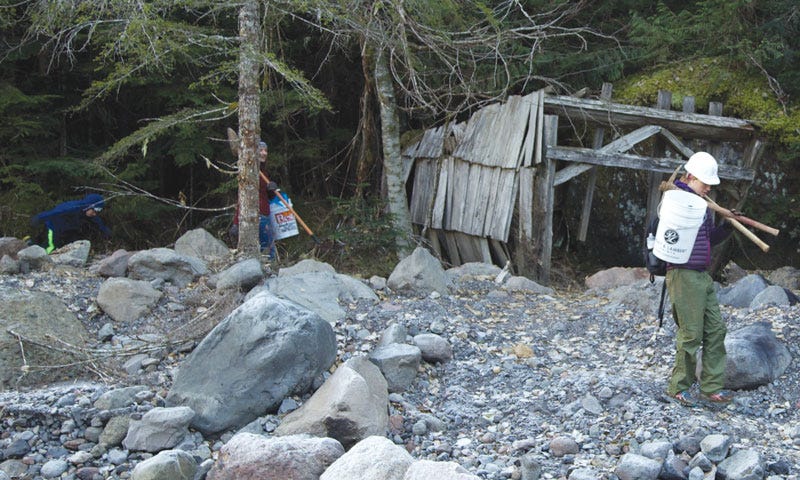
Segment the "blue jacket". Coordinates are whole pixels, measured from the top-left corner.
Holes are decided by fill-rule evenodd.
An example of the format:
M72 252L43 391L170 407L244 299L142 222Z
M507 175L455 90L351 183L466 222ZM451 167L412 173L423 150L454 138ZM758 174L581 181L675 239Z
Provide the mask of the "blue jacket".
M98 216L90 217L85 215L86 211L93 208L105 208L105 203L103 197L98 194L87 194L83 199L64 202L50 210L42 212L32 217L31 223L35 225L42 223L49 229L59 234L67 232L80 230L82 221L91 221L107 238L111 235L111 231Z
M706 209L705 217L698 231L689 260L683 264L667 264L667 269L681 268L682 269L690 269L700 271L706 271L711 264L711 248L725 240L732 233L732 229L728 226L728 222L722 222L719 226L715 226L713 220L713 216L710 209ZM686 184L677 179L674 184L681 189L692 193L696 193Z

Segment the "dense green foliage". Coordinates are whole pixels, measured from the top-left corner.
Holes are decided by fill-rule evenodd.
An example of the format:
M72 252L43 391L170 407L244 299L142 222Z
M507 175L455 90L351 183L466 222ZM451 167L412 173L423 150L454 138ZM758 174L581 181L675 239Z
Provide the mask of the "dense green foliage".
M402 4L421 35L408 44L393 1L326 2L319 0L265 2L261 135L270 145L270 174L299 205L314 205L309 224L320 218L320 234L348 245L348 258L359 249L384 252L390 222L382 216L380 164L369 164L367 173L357 173L364 149L353 140L376 125L366 124L361 107L366 75L361 57L365 44L397 48L396 62L407 61L396 78L404 131L428 127L501 95L526 93L549 84L564 94L587 86L596 93L603 82L613 81L615 101L652 106L659 90L670 90L676 107L686 95L694 96L701 113L711 101L724 103L725 114L755 120L771 141L744 209L754 217L779 226L791 261L800 235L799 163L800 153L800 7L792 0L744 0L559 2L531 0L519 3L545 21L547 12L558 12L557 28L540 37L514 35L529 21L505 1L407 1ZM215 232L224 232L235 201L236 177L225 172L235 162L225 138L226 127L236 128L236 4L206 0L3 2L0 12L3 46L0 62L0 234L19 236L31 233L28 216L93 188L112 197L104 216L115 232L114 245L135 248L170 244L183 231L201 225L215 225ZM489 50L471 46L475 59L462 56L467 32L487 34L505 54L505 62L492 61ZM565 233L559 244L563 251L593 251ZM563 231L572 228L568 212L557 223ZM608 230L603 242L621 233ZM626 198L608 200L618 208ZM356 191L365 193L367 198L352 198ZM182 203L199 210L183 210Z

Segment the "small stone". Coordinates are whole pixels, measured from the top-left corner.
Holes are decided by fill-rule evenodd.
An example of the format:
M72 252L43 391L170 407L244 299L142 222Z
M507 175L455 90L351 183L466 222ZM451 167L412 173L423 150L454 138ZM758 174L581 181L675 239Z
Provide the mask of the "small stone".
M571 437L567 436L560 436L551 440L549 445L550 453L556 457L563 457L569 454L577 454L580 450L578 443Z

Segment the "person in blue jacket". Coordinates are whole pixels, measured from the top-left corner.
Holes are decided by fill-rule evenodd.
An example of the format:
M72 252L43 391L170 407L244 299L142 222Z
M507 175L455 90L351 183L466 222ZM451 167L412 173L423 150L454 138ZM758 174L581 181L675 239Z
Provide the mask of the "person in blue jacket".
M44 224L46 232L45 248L48 254L60 247L85 237L90 232L89 228L94 228L100 231L105 238L110 238L111 231L98 215L106 205L102 196L98 194L87 194L83 199L64 202L50 210L39 213L31 218L31 224L35 226Z

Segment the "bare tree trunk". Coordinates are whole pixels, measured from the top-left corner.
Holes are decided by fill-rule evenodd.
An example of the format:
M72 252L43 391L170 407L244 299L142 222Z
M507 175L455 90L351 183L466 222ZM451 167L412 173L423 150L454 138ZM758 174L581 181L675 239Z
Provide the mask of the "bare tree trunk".
M375 97L374 78L372 69L375 60L372 47L366 46L362 49L362 67L364 82L364 87L360 101L360 119L358 131L358 136L356 178L356 185L355 194L356 198L364 197L364 191L370 179L370 175L379 155L380 141L377 135L377 120L374 114L375 108L374 101ZM380 185L372 185L375 192L380 191Z
M258 0L246 0L241 7L239 14L240 55L239 60L238 114L239 122L238 175L239 231L237 248L244 256L256 256L260 250L258 229L259 225L259 193L258 162L256 156L256 148L260 133L259 63L260 27Z
M375 86L380 105L381 117L381 132L383 143L383 169L387 190L387 203L393 224L398 233L396 240L399 258L403 258L410 254L411 246L410 241L413 233L406 193L406 188L402 165L398 115L393 88L393 84L386 55L381 52L376 52L375 65Z

